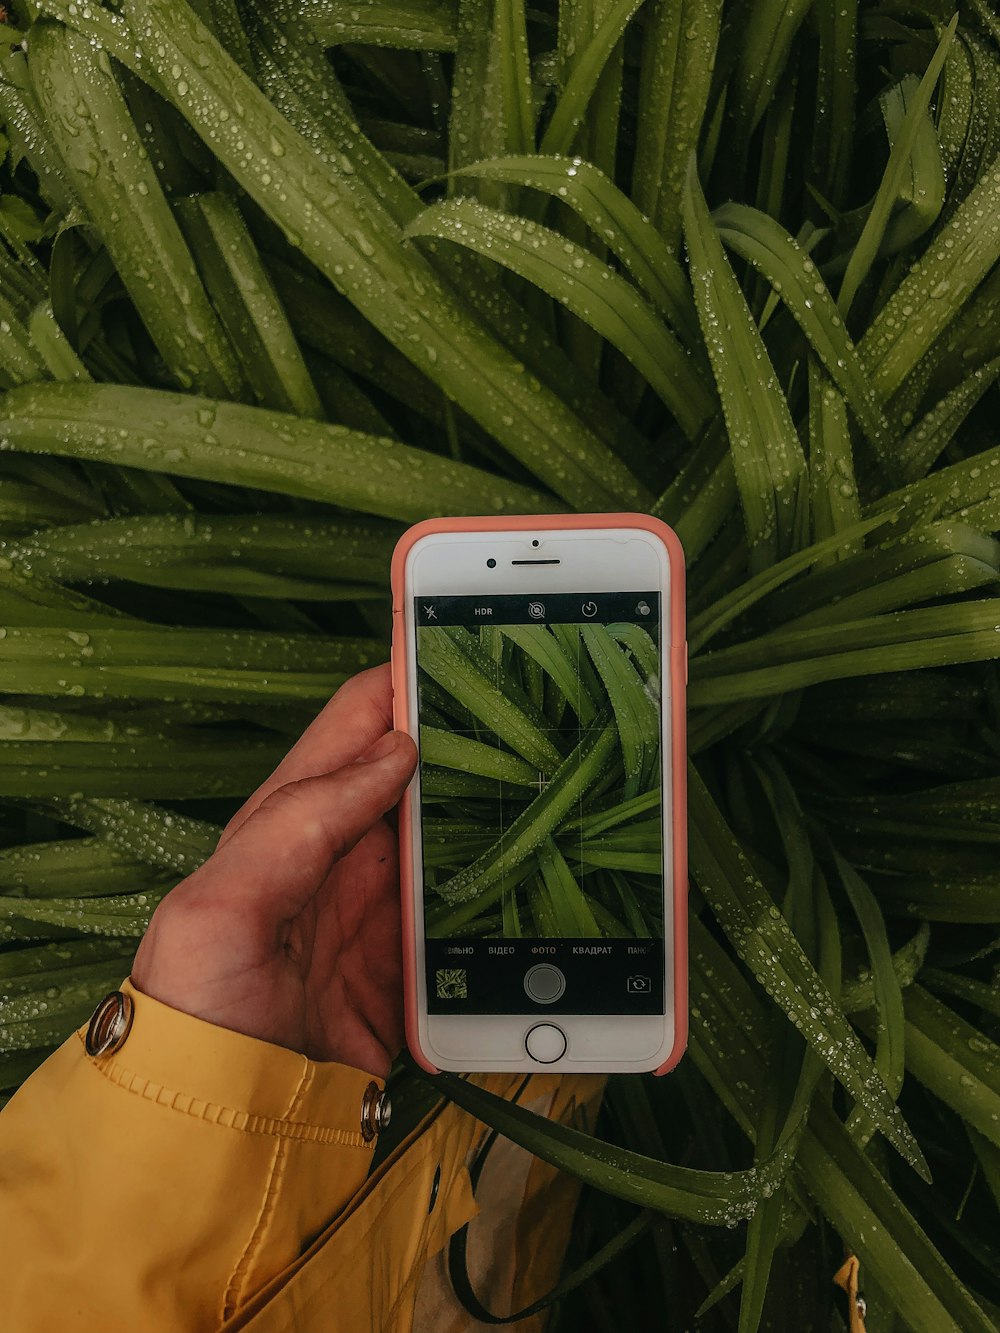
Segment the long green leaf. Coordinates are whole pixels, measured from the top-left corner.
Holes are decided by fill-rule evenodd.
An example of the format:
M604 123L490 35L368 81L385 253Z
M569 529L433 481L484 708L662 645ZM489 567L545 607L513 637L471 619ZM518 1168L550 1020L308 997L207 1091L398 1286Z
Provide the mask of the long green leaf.
M420 730L420 754L423 762L489 777L523 786L538 785L538 770L516 756L449 731L423 725Z
M808 515L805 499L806 462L789 411L758 330L726 257L706 204L693 159L689 165L683 207L685 233L698 312L720 394L729 435L732 459L744 514L752 573L757 573L804 544Z
M28 385L7 394L0 404L0 444L7 449L116 463L184 476L261 488L394 518L414 520L431 512L551 512L553 498L468 465L389 440L280 413L190 396L114 385Z
M536 774L550 774L562 763L562 756L547 735L544 719L526 696L507 682L505 690L499 688L498 674L489 660L479 656L464 638L461 643L446 629L430 626L419 629L419 668L533 767Z
M828 680L960 662L988 661L1000 656L996 601L987 599L917 610L902 611L810 629L778 631L752 643L707 654L692 661L691 705L719 704L772 695Z
M918 259L874 319L859 342L858 351L877 392L886 399L896 392L937 338L957 316L962 307L1000 258L1000 167L985 174L970 195L937 234L922 256Z
M682 267L641 211L599 168L579 157L527 155L488 160L457 169L452 175L515 183L546 193L572 208L591 230L620 259L640 287L689 348L697 345L700 336L691 290Z
M55 527L2 543L0 554L17 569L29 567L33 575L65 582L92 582L104 579L191 590L209 587L217 591L323 599L344 595L381 595L393 544L399 532L394 525L354 519L301 518L264 514L166 515L114 519Z
M831 294L809 254L774 220L754 208L732 203L715 210L711 217L724 244L750 262L765 276L797 322L811 347L829 376L842 393L873 443L880 444L887 428L881 406L868 379Z
M217 395L239 396L243 385L231 346L208 299L154 169L140 141L109 62L80 35L56 24L38 24L32 29L29 61L33 84L73 186L103 241L162 355L182 386Z
M549 1121L456 1075L444 1073L436 1075L433 1081L453 1101L545 1161L617 1197L707 1225L730 1225L750 1215L772 1186L772 1178L783 1169L787 1149L777 1153L767 1162L738 1172L710 1172L679 1167L608 1144L571 1127Z
M694 440L714 410L711 396L696 367L677 339L629 284L588 251L535 222L493 210L471 199L455 199L432 205L407 226L406 235L438 237L491 257L553 296L615 346L641 372L670 409L687 435Z
M616 726L599 716L583 736L579 744L556 771L543 791L509 827L502 838L481 857L444 883L435 886L435 892L448 902L458 904L474 899L495 884L500 877L532 856L557 827L572 807L601 776L614 753L617 736Z
M871 267L889 221L891 209L898 195L922 123L941 74L958 22L957 12L942 35L937 48L907 108L903 131L891 151L888 164L863 231L853 251L844 276L838 299L838 305L845 319L861 284Z
M639 101L645 112L637 122L632 194L636 206L649 217L663 236L668 252L676 253L681 239L681 206L686 165L697 146L710 93L712 70L719 37L723 6L720 0L661 0L648 6L640 74Z
M836 1002L809 962L777 907L772 903L719 812L694 766L689 769L691 864L697 882L737 952L764 987L797 1025L827 1066L863 1106L892 1144L926 1179L929 1174L922 1153L870 1059Z
M288 320L239 210L229 197L218 192L201 194L178 203L177 212L198 261L209 294L222 319L255 398L264 406L318 419L323 415L321 403Z
M644 0L619 0L608 8L590 41L574 62L570 75L554 109L540 144L540 151L545 154L563 154L569 152L589 101L611 54L617 45L629 21L642 4Z
M308 145L227 56L189 10L178 11L166 0L128 0L125 11L141 50L177 108L284 233L386 337L517 456L526 458L535 474L571 503L606 505L611 494L625 504L641 504L646 497L642 488L607 448L584 430L568 405L538 386L532 387L521 366L443 286L432 267L402 241L397 230L347 158L320 164ZM246 144L268 145L267 151L247 154ZM401 308L401 293L412 294Z

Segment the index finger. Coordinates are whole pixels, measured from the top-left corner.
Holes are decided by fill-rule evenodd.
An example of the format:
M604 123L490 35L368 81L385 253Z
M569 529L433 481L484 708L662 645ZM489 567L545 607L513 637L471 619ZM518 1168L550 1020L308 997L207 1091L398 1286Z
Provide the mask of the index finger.
M253 793L226 826L218 844L220 848L257 808L271 792L288 783L334 771L355 759L392 728L392 690L390 665L386 663L358 673L339 688L272 773Z

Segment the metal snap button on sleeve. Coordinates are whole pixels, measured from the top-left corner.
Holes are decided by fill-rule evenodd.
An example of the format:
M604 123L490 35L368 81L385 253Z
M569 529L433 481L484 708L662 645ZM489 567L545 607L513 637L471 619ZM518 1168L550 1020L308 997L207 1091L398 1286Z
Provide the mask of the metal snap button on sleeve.
M134 1014L134 1006L131 997L118 990L109 993L96 1007L89 1023L85 1041L87 1053L92 1057L114 1053L123 1045L130 1031Z
M370 1082L363 1095L361 1111L361 1132L365 1142L370 1142L384 1129L388 1127L391 1119L391 1101L388 1093L380 1090L375 1082Z

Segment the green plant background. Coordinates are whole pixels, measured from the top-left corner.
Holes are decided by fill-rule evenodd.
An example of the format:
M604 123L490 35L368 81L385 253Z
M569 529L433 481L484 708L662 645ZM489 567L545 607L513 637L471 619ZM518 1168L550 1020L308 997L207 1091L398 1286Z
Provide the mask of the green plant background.
M387 657L386 557L403 524L429 515L642 509L670 521L684 543L690 571L691 1038L688 1056L668 1079L612 1079L597 1136L545 1126L452 1076L431 1089L403 1063L394 1074L398 1127L441 1091L587 1181L572 1256L604 1247L614 1260L558 1309L557 1329L846 1329L846 1310L830 1280L847 1248L858 1253L873 1333L986 1333L998 1320L1000 829L997 374L1000 369L1000 22L992 2L813 0L351 0L126 0L116 9L81 0L20 1L10 8L0 70L4 157L0 171L0 690L0 797L0 1084L12 1090L121 977L156 901L212 849L220 825L346 675Z

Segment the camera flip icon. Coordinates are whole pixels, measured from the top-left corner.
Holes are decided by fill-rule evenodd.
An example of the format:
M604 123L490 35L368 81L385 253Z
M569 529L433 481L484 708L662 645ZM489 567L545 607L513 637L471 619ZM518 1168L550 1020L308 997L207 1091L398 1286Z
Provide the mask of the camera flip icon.
M627 979L627 992L631 994L648 994L651 990L651 981L648 976L639 974L632 974Z

